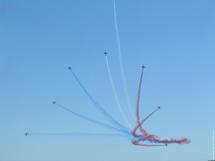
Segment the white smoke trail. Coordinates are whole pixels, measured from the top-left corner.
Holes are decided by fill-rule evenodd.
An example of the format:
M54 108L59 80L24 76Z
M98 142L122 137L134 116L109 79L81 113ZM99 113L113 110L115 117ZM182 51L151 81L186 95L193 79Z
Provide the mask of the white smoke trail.
M127 104L128 106L128 111L131 116L132 120L134 120L134 116L133 114L132 116L133 112L131 112L132 107L131 104L129 93L128 91L126 78L124 70L122 56L121 47L121 43L119 33L118 23L117 19L116 6L116 1L114 0L114 22L116 34L116 38L118 50L118 54L120 67L120 71L122 79L124 92L125 92Z
M113 79L110 68L108 58L107 53L105 53L106 67L108 75L109 81L111 85L114 97L118 108L121 115L123 119L129 127L131 129L132 127L122 108L119 100L118 95L116 91L116 89Z
M215 160L215 128L213 131L213 138L212 142L214 143L212 143L213 149L212 147L213 152L212 153L212 157L213 159L211 160Z

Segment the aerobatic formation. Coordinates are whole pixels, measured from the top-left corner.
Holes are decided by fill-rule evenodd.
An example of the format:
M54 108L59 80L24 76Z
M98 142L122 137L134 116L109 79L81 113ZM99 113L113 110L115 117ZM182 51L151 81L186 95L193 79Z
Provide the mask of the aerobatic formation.
M124 123L122 123L112 115L108 111L108 109L101 105L90 93L74 71L71 66L67 68L71 73L75 80L77 82L81 89L95 107L97 111L101 113L108 121L108 123L94 118L89 117L86 115L76 112L69 108L55 101L51 102L56 106L66 111L79 118L98 125L104 128L109 129L116 132L114 133L76 133L78 132L72 133L40 133L26 132L25 134L26 136L31 135L67 135L90 136L113 136L124 137L128 138L130 142L134 145L146 147L155 146L166 146L169 144L187 144L191 142L191 140L187 138L173 139L175 138L164 139L152 134L148 133L144 127L145 122L154 114L160 109L160 105L157 108L144 118L141 117L140 110L140 104L141 90L143 78L143 75L145 67L143 65L141 68L141 73L138 86L135 111L136 115L132 115L132 109L129 93L127 88L127 84L124 70L123 65L121 49L119 33L118 24L117 25L116 5L115 0L114 1L114 22L116 34L116 39L118 50L118 54L120 69L121 76L122 80L123 90L125 93L126 98L127 108L123 108L120 102L114 82L112 77L112 73L110 69L108 57L109 54L106 52L104 52L107 72L108 73L108 77L116 104L121 117ZM129 116L125 114L127 110Z
M55 101L52 102L53 104L62 109L73 114L74 116L78 117L87 121L112 130L116 132L117 133L111 133L107 134L103 133L32 133L26 132L25 134L26 136L31 135L73 135L90 136L94 135L107 136L114 136L125 137L129 139L133 145L149 147L150 146L166 146L169 144L177 143L178 144L185 144L190 143L190 139L185 138L177 139L169 138L171 139L162 139L158 137L147 132L144 128L144 124L151 116L157 112L161 108L158 106L157 108L144 118L141 118L140 111L140 101L142 82L143 78L144 66L142 66L142 69L138 87L136 103L136 115L135 119L136 125L131 129L130 130L129 126L125 126L122 124L108 112L107 111L103 106L101 106L89 92L76 74L72 69L71 67L68 67L68 69L72 74L76 81L79 85L85 94L94 105L95 108L105 117L109 120L109 123L106 123L99 120L97 120L76 112L65 106ZM116 89L115 88L115 86L112 86L112 89ZM107 53L105 51L105 55L107 58ZM113 93L117 91L113 90ZM118 97L116 93L115 93L116 97ZM107 64L109 64L107 59ZM108 69L110 72L109 68Z

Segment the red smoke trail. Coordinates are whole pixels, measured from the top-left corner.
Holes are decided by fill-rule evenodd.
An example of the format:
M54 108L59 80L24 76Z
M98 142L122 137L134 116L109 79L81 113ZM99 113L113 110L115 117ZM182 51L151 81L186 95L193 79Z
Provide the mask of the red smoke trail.
M154 135L148 133L142 126L144 122L148 119L161 108L159 107L148 115L141 121L140 114L140 101L142 82L143 78L144 66L142 66L142 69L140 78L139 82L137 98L136 107L136 118L137 124L135 128L133 129L131 133L136 140L134 140L133 139L132 144L140 146L147 146L145 147L154 146L166 146L169 144L174 143L181 144L190 143L191 141L191 140L186 138L176 139L172 138L168 139L162 139ZM153 143L155 144L145 144L141 142L147 141ZM140 130L141 134L137 134L137 130Z

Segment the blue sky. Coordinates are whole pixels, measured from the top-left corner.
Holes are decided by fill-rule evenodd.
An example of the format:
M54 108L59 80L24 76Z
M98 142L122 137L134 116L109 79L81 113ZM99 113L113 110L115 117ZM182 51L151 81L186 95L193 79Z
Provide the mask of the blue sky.
M113 132L79 119L68 113L53 106L51 102L56 100L76 111L101 120L106 120L95 109L91 103L83 93L67 69L67 66L71 66L89 90L99 102L106 107L109 112L122 121L116 107L105 67L104 50L109 52L110 65L120 98L121 105L126 108L125 96L122 89L113 17L113 0L108 0L60 0L40 0L36 1L28 0L0 0L0 72L1 76L0 83L0 161L51 161L56 160L68 161L72 160L83 161L99 160L106 161L128 161L137 160L155 161L158 159L162 161L199 161L211 159L211 136L214 126L215 102L214 104L215 79L214 72L215 48L214 44L215 40L215 1L211 0L158 0L144 1L116 0L119 28L123 55L123 59L131 100L135 111L135 103L137 91L137 85L140 73L140 67L143 63L147 67L145 71L141 107L141 112L143 116L155 109L159 105L163 108L145 125L148 131L161 137L187 137L192 139L192 143L188 145L171 145L166 148L144 148L133 146L128 139L113 137L53 136L33 136L25 137L23 132Z

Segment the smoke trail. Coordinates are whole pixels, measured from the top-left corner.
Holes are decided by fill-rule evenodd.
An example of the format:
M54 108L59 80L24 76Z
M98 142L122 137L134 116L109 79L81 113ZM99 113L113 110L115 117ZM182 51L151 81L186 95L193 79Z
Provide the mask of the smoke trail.
M155 113L159 110L160 110L160 107L157 108L143 119L140 124L137 125L133 131L134 135L138 129L139 128L141 127L139 126L142 126L144 122L148 119Z
M124 70L122 56L121 47L121 43L119 33L119 31L117 17L116 8L116 4L115 0L114 1L114 23L116 35L117 46L118 48L118 53L120 68L121 78L122 76L123 87L126 97L127 104L128 106L128 110L131 116L132 120L134 120L134 116L132 114L131 108L132 110L132 108L129 94L127 86L126 78Z
M111 133L82 133L78 132L68 133L54 133L46 132L48 133L40 132L27 132L26 131L25 136L31 136L35 135L39 136L37 135L42 136L87 136L94 137L92 136L111 137L127 137L125 138L129 137L125 134Z
M126 122L130 129L132 128L131 125L128 120L123 110L122 109L121 105L120 104L118 96L116 90L114 82L112 76L111 71L109 65L108 57L106 52L105 52L106 68L108 73L108 77L111 85L114 97L117 104L117 106L121 115L123 118L125 122Z
M213 138L212 143L213 141L212 146L213 146L212 149L213 150L212 155L212 160L214 161L215 159L215 128L213 131Z
M136 119L137 123L137 126L141 127L140 128L140 129L143 135L147 135L147 133L142 126L140 126L138 125L141 125L140 114L140 106L139 108L140 100L141 91L143 76L144 68L146 67L142 66L141 76L139 82L138 91L136 105L136 117L137 121ZM137 129L136 129L132 132L135 134Z
M107 112L105 110L91 95L84 86L79 79L72 69L73 68L69 67L68 68L71 72L76 81L79 85L83 91L90 100L95 106L97 110L101 112L107 119L109 119L110 122L120 128L121 128L125 130L127 130L127 128L125 127L117 121Z
M118 131L123 133L127 133L128 132L123 129L119 129L111 126L107 124L94 119L88 117L73 111L70 109L54 101L53 100L53 104L62 109L73 114L74 116L75 114L75 116L88 121L101 126L106 128Z

